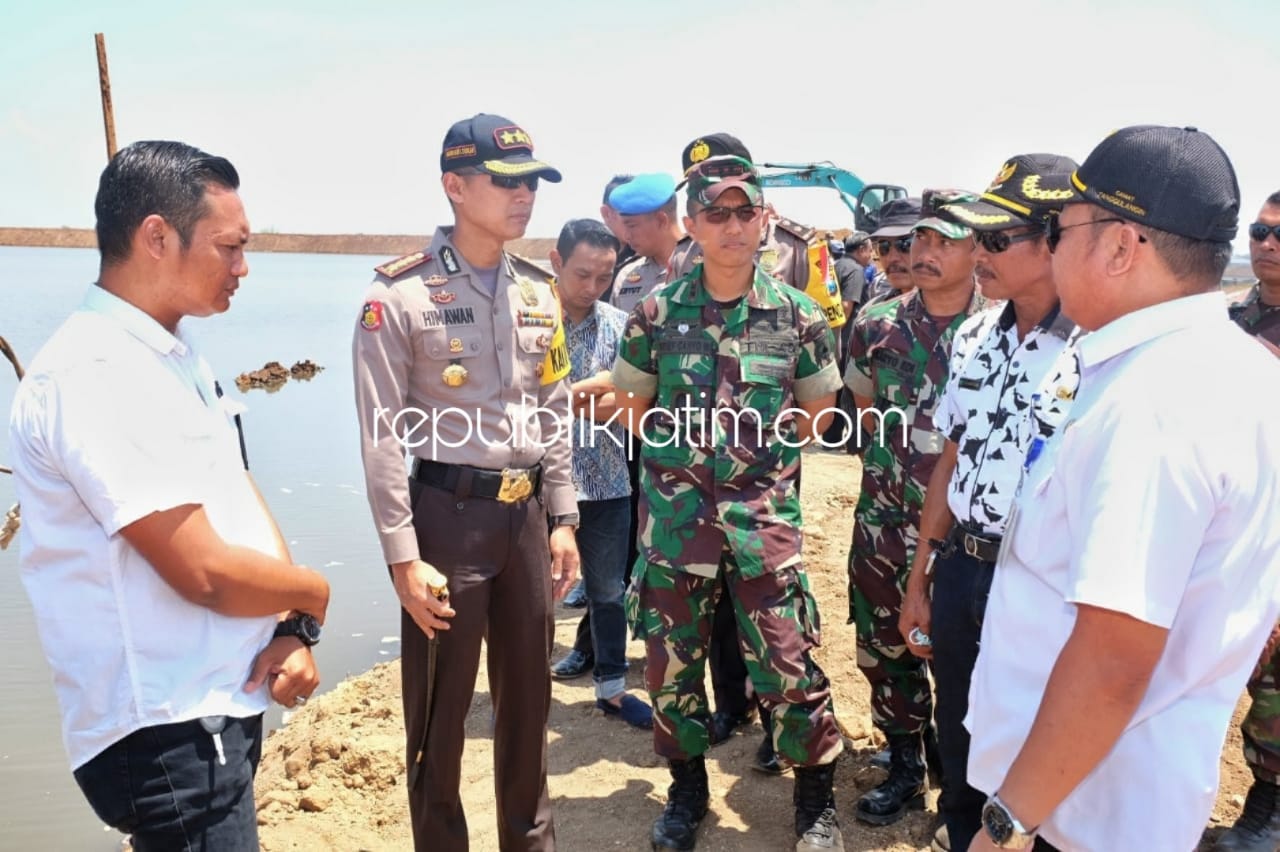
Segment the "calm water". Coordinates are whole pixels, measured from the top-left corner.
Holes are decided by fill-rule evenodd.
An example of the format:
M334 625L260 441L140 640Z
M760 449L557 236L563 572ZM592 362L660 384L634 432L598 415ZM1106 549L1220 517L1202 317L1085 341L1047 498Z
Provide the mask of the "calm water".
M290 382L274 395L252 390L241 397L250 409L244 419L252 472L289 542L294 559L324 572L332 585L332 601L318 658L325 690L343 678L399 654L398 633L398 607L376 541L363 491L349 361L351 331L374 265L385 258L346 256L261 254L250 256L250 270L226 315L194 322L191 327L228 394L235 394L233 376L276 359L286 366L308 357L327 369L311 382ZM31 610L17 571L19 542L0 554L0 764L0 849L109 850L118 848L119 835L106 831L83 800L71 776L61 744L59 715L49 672L36 637ZM79 301L96 275L97 251L0 247L0 331L26 363ZM16 382L6 361L0 364L0 465L8 461L7 417ZM12 477L0 474L0 513L14 503ZM269 727L281 724L278 711L268 717Z

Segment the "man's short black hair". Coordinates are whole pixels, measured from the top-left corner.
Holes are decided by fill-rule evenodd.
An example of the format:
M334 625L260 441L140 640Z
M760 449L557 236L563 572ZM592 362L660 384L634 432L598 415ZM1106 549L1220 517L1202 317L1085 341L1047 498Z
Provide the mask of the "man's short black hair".
M1278 190L1269 195L1266 201L1266 205L1276 206L1280 206L1280 190Z
M556 249L562 262L567 261L579 244L584 243L592 247L609 249L618 252L621 244L603 222L588 218L572 219L565 223L557 240Z
M630 182L635 176L632 174L615 174L606 185L603 193L602 204L609 205L609 197L613 190L622 185Z
M132 237L146 216L159 215L177 231L182 248L188 248L196 223L207 213L206 188L210 183L233 191L239 188L239 174L229 161L180 142L170 141L140 141L118 151L101 174L95 205L97 239L103 267L115 265L128 259Z

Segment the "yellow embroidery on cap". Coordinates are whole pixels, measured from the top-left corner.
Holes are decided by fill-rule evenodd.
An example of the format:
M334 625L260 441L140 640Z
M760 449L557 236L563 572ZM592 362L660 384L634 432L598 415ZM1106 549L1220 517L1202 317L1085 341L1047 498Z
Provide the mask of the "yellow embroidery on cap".
M1069 189L1047 190L1039 188L1040 175L1030 175L1023 179L1021 189L1024 196L1030 199L1040 201L1060 201L1071 200L1075 194Z
M1012 217L1006 214L980 214L958 205L947 205L943 209L956 218L975 225L987 225L998 224L1012 221Z
M986 190L989 192L1000 187L1005 181L1012 177L1016 170L1016 164L1007 161L1001 169Z
M696 164L706 159L711 155L710 146L703 140L699 139L691 148L689 156L691 163Z

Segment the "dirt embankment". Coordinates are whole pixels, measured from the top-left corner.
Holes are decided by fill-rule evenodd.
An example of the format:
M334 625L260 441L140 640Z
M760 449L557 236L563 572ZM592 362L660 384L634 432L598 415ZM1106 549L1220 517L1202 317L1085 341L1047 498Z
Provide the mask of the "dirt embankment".
M251 235L248 250L258 252L325 253L398 256L421 250L430 242L430 235L298 234L256 233ZM91 229L53 228L22 228L0 227L0 245L72 248L96 248L96 233ZM554 239L531 238L514 241L508 245L508 251L534 258L545 258L554 244Z
M309 704L266 741L256 789L263 850L325 850L411 851L407 809L398 660L346 681ZM853 629L845 623L847 604L845 561L860 473L858 461L832 452L805 455L806 563L823 616L823 645L815 656L832 680L838 716L852 746L839 760L836 794L846 850L927 851L936 815L936 793L929 794L927 811L914 813L895 826L873 829L852 820L855 799L885 776L868 762L881 743L870 722L868 686L857 668ZM554 681L549 730L548 771L559 849L569 852L648 849L649 827L663 806L669 776L652 749L652 737L595 711L590 677L567 682ZM761 733L754 726L707 753L712 795L711 811L699 831L699 849L709 852L748 852L793 849L791 776L767 777L749 769ZM467 723L461 794L467 814L473 850L496 850L490 701L483 653L480 674ZM1233 728L1224 752L1222 783L1213 817L1214 826L1231 823L1238 814L1251 779L1242 759L1238 729ZM571 645L580 610L557 608L557 659ZM628 646L630 691L643 697L643 648L635 641ZM1150 802L1153 820L1165 803Z

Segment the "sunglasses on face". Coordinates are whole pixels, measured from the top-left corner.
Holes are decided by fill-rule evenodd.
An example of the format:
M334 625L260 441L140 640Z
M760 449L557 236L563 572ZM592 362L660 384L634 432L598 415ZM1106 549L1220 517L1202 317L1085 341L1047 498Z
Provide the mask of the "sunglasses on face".
M753 222L760 214L763 208L755 205L745 205L736 207L716 206L703 207L699 214L704 215L707 222L714 225L726 224L735 215L740 223L747 224Z
M974 231L975 242L985 251L992 254L1003 253L1016 243L1034 239L1044 236L1044 232L1040 231L1011 235L1004 231Z
M1260 243L1265 241L1268 235L1275 236L1278 241L1280 241L1280 225L1273 225L1269 226L1261 222L1254 222L1249 227L1249 234L1252 240Z
M494 186L507 190L516 190L522 185L527 188L530 192L537 192L539 179L538 175L514 176L502 176L489 174L489 177Z
M1118 217L1111 217L1095 219L1066 226L1062 226L1056 216L1051 216L1046 223L1045 234L1046 244L1050 253L1054 253L1061 240L1063 232L1071 229L1089 225L1098 225L1112 223L1128 223L1128 220ZM1138 235L1139 242L1144 243L1148 241L1143 234Z
M889 253L891 248L895 248L902 253L909 253L913 240L913 235L908 235L894 239L881 239L876 242L876 247L879 255L883 257Z

